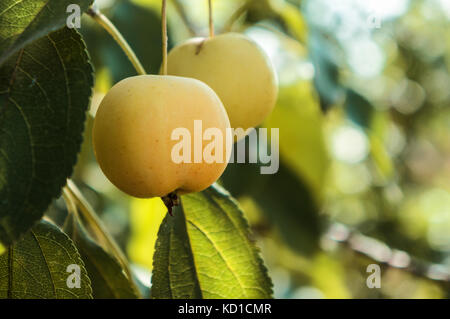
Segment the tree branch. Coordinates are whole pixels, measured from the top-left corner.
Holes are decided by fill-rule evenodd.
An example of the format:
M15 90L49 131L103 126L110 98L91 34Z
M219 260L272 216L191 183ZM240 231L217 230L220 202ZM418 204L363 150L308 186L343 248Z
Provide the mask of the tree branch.
M441 264L435 264L420 260L411 256L407 253L403 251L391 248L384 243L376 239L364 235L356 231L352 231L347 227L338 223L332 225L324 236L325 248L330 241L339 243L347 247L357 253L373 260L375 263L389 267L403 270L411 273L417 276L440 282L450 283L450 272L446 266Z

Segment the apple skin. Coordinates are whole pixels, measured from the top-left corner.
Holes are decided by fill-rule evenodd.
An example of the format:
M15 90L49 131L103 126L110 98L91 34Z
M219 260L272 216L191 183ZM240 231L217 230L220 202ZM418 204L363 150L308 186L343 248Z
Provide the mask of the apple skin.
M177 46L170 51L168 57L168 74L198 79L212 88L221 99L227 111L232 129L241 128L246 129L259 126L272 111L276 103L278 92L278 85L276 73L269 59L260 47L253 41L244 35L236 33L227 33L211 38L193 38Z
M177 128L188 128L193 139L194 120L202 120L203 130L210 128L218 128L226 137L226 130L230 128L229 120L222 103L213 90L199 80L172 76L141 75L125 79L114 85L101 102L95 117L93 129L93 143L95 155L102 170L108 179L118 188L129 195L140 198L162 197L172 193L179 195L204 190L216 181L224 171L228 162L225 155L222 163L183 163L177 164L172 160L171 153L172 147L179 142L171 139L172 131ZM231 147L231 142L223 138L223 147Z

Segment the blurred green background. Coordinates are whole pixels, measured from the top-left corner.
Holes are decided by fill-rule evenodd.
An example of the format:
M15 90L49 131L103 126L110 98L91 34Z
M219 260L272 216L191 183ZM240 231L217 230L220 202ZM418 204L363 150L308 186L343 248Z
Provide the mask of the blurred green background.
M260 44L272 61L278 73L280 88L279 102L264 126L280 128L280 171L274 175L260 175L258 164L230 164L220 181L240 202L274 283L275 298L450 298L450 1L446 0L289 0L213 0L216 33L228 31L243 32ZM91 117L86 128L85 140L74 178L129 257L138 276L144 284L149 285L156 234L166 210L160 199L140 200L124 195L105 178L95 161L91 146ZM113 1L104 0L95 2L124 35L149 73L157 73L161 62L160 0ZM96 71L96 86L91 108L92 115L107 90L116 82L135 73L125 55L104 30L85 17L81 29ZM204 36L208 34L207 0L169 0L168 9L170 47L194 35ZM381 289L368 289L366 267L373 263L382 266ZM64 210L64 204L57 200L50 210Z

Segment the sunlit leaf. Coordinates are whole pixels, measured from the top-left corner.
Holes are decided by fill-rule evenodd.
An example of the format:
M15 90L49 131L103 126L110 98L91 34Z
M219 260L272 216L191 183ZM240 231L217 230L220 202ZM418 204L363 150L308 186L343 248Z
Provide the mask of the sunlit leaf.
M72 29L64 28L48 35L23 48L4 63L0 69L0 175L0 241L8 245L32 227L35 222L40 219L53 198L59 195L62 187L72 172L81 143L86 111L89 105L92 85L92 71L84 45L78 33Z
M307 26L304 18L299 8L292 4L287 2L283 2L273 1L275 3L274 7L277 13L278 13L285 24L288 30L295 38L303 43L307 42Z
M68 236L63 233L55 226L45 221L41 221L19 241L7 248L7 253L0 255L0 298L77 299L83 299L92 298L92 291L90 281L81 258L73 243ZM80 270L79 277L70 278L76 274L75 267ZM76 278L79 278L79 288L68 284L76 284Z
M292 85L280 88L279 100L272 114L267 120L265 125L269 128L279 128L280 132L280 139L279 143L281 160L297 174L305 183L311 189L314 196L321 198L322 189L327 170L329 163L329 159L324 140L322 122L323 113L322 115L319 105L312 92L311 83L304 81L300 81Z
M152 279L152 298L270 298L272 294L272 284L257 250L249 237L248 225L236 203L224 189L214 186L202 192L182 197L182 208L176 210L173 217L167 216L164 220L158 235L154 260L154 271Z

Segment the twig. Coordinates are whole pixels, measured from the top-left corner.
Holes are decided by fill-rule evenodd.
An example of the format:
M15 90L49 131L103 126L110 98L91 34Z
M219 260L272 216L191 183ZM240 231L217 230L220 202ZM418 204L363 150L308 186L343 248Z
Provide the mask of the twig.
M66 205L69 214L76 215L78 214L77 209L76 202L75 204L74 199L70 191L67 187L64 187L63 190L62 195Z
M70 191L67 187L64 187L63 190L62 195L66 205L69 215L71 215L76 219L78 220L78 211L75 199ZM68 221L71 220L67 217L63 227L65 230Z
M162 22L162 48L163 52L162 67L162 73L163 75L167 75L167 57L168 46L167 25L167 15L166 17L167 11L166 13L167 2L166 0L162 0L161 18Z
M208 0L208 4L209 18L209 36L210 38L214 37L214 20L213 15L212 0Z
M109 234L102 222L96 214L94 210L87 201L82 194L74 182L68 179L67 184L64 188L64 192L68 192L72 197L75 201L76 205L79 209L85 219L102 241L104 241L107 246L111 252L118 260L131 282L134 283L131 271L129 267L128 262L126 258L121 250L113 238Z
M108 18L104 15L96 8L91 7L85 12L90 16L106 30L114 39L118 43L133 65L139 75L146 75L146 72L136 55L129 45L125 39L117 29Z

